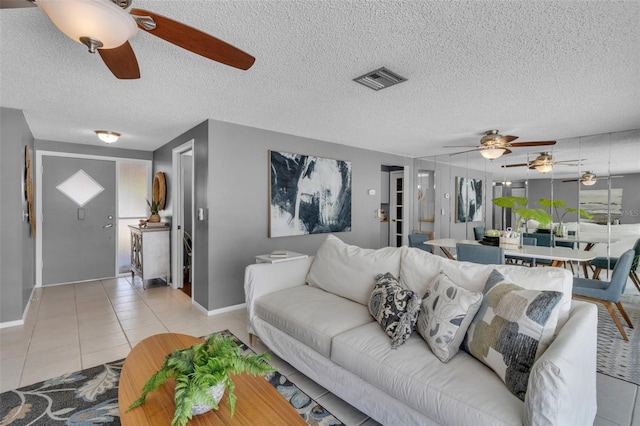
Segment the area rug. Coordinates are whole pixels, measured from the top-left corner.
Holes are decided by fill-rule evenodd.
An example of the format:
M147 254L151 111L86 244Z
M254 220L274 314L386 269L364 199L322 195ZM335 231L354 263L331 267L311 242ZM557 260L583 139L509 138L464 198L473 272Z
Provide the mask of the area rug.
M624 341L609 313L602 305L598 303L598 334L597 371L603 374L635 384L640 386L640 305L622 302L624 307L632 322L634 329L629 328L622 317L618 315L623 325L629 341Z
M124 359L61 376L0 394L0 426L37 425L120 425L118 405L118 383ZM340 421L298 388L278 371L265 377L294 407L309 425L326 426L343 425ZM245 353L252 350L229 332L225 331L220 333L233 337Z

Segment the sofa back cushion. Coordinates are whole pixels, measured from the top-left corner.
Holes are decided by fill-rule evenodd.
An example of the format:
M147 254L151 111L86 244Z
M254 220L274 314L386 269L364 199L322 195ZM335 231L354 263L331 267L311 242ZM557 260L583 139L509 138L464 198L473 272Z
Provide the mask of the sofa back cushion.
M375 275L389 273L397 277L400 269L400 261L401 253L407 248L400 248L388 247L380 249L366 249L345 243L333 235L329 235L317 252L307 276L307 282L310 286L320 288L326 291L362 304L367 305L375 284Z
M441 270L453 281L460 286L472 291L482 292L486 282L493 269L496 269L512 282L525 289L556 291L562 292L562 296L558 304L558 329L562 327L568 318L571 304L573 277L569 271L561 268L549 268L537 267L531 268L515 265L487 265L464 263L464 268L461 262L444 258L416 249L406 249L402 254L399 279L400 285L417 293L421 298Z

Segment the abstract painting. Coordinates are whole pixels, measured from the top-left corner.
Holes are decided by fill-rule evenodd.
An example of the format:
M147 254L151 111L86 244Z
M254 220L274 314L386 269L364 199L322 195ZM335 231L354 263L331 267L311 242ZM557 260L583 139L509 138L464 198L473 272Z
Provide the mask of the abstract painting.
M466 222L483 221L483 180L464 177L456 177L456 183L455 222Z
M581 221L602 224L608 224L609 213L612 222L621 219L622 215L622 206L623 188L612 188L610 196L608 190L604 189L592 190L580 190L579 195L579 207L593 215L591 219L580 218Z
M322 233L345 232L351 230L351 162L276 151L269 151L270 185L269 197L270 201L269 237L279 237Z

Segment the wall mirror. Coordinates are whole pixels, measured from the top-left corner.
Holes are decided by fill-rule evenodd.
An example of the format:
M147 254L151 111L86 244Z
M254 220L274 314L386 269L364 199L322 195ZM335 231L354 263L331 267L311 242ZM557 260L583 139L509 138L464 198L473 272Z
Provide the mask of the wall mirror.
M562 220L567 232L575 233L582 249L586 248L589 239L596 241L590 248L599 256L616 257L633 246L640 237L640 193L637 189L640 181L640 130L629 131L557 140L556 144L542 151L531 148L515 148L512 153L490 161L485 159L474 151L453 155L448 154L417 158L414 162L414 184L417 196L413 225L414 231L432 227L436 238L474 239L473 228L477 226L499 229L514 226L515 218L511 211L496 206L490 201L495 197L509 195L526 197L529 201L529 207L544 208L553 216L555 224ZM456 196L456 184L460 179L480 179L483 183L484 199L482 220L460 221L455 210L461 206ZM565 214L565 208L556 209L539 205L539 199L561 200L567 208L586 210L594 216L589 218L569 212ZM551 158L551 164L546 170L533 166L544 153ZM424 222L429 218L429 211L433 211L433 222ZM424 191L425 185L432 185L434 190ZM470 197L462 197L469 202Z

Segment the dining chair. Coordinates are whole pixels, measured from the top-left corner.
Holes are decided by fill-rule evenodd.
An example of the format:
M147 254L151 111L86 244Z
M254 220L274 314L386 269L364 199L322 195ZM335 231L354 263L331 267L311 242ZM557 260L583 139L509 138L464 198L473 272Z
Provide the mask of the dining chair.
M565 247L573 249L577 248L576 247L576 242L566 241L555 241L555 246L558 247ZM567 263L569 265L572 272L575 276L575 271L572 262L563 262L564 266L566 267Z
M593 279L599 279L600 272L604 269L614 269L620 258L614 257L609 258L605 257L596 257L589 263L594 268ZM634 253L632 264L630 270L629 275L639 292L640 290L640 280L636 271L640 262L640 239L638 239L633 247Z
M465 261L482 264L505 264L504 248L492 246L487 246L472 244L456 243L457 260L461 261Z
M479 241L482 240L485 234L485 227L483 226L473 227L474 232L474 236L475 240Z
M602 304L606 307L624 340L628 342L628 338L617 315L613 306L615 305L622 315L629 327L633 329L633 326L619 299L621 295L624 291L633 260L635 252L630 249L623 254L617 261L611 277L611 281L606 282L595 279L580 278L574 277L572 294L574 298Z
M537 246L551 247L555 247L555 239L553 233L544 233L536 232L534 233L524 233L522 238L535 238L537 242ZM550 266L552 261L547 259L538 259L535 266Z
M510 255L505 257L508 259L513 259L516 263L519 261L526 263L531 267L536 267L536 259L520 256L516 256ZM523 245L533 246L537 246L537 239L532 237L523 237L522 240Z
M420 249L433 254L433 247L423 242L433 239L428 234L422 233L413 233L408 236L409 247L412 247Z
M192 239L190 234L185 231L183 233L184 258L184 263L183 268L187 270L188 274L188 281L192 283Z

